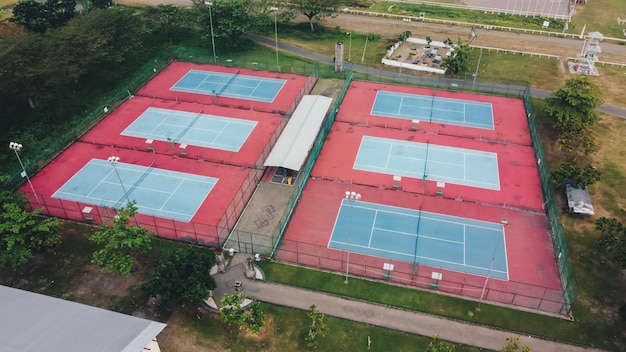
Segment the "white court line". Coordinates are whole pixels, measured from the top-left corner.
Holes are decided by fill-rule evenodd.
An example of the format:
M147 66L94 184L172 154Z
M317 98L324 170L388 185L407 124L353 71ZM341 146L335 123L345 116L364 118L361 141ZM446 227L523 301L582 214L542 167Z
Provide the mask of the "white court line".
M422 211L421 218L446 223L468 226L494 231L501 231L501 226L502 225L485 221L450 215L438 214L439 215L449 218L459 219L459 221L448 220L441 219L436 217L424 216L423 213L437 214L432 212ZM387 213L397 215L401 215L415 218L419 218L419 215L413 213L418 211L417 210L387 205L384 205L385 208L391 208L402 209L406 212L397 212L384 209L379 209L374 206L369 206L353 205L354 208L358 208L366 210L372 210L383 213ZM471 223L485 223L493 226L487 226L475 225ZM379 205L376 203L371 203L363 201L359 201L359 203L366 204ZM412 213L407 213L409 211Z
M373 230L380 230L386 232L398 234L403 235L405 235L409 237L417 237L421 238L437 240L438 241L464 245L464 242L460 241L457 241L430 236L422 234L414 233L409 233L401 231L393 230L386 228L382 228L373 226Z
M378 210L375 210L374 214L374 218L372 224L372 230L371 228L368 244L368 248L371 248L371 244L374 233L374 227L375 229L374 223L375 225L378 214Z
M466 265L466 254L467 250L466 245L467 245L466 234L467 230L466 232L467 227L465 226L463 226L463 265Z
M181 180L172 191L167 198L162 204L160 209L163 209L163 207L172 197L180 187L184 181Z

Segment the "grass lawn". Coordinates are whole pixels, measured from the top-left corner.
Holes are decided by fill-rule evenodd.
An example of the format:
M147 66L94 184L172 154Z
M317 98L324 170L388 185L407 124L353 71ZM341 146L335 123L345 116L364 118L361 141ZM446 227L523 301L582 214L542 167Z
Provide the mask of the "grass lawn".
M480 64L478 80L486 82L506 83L507 80L524 81L528 82L530 86L550 90L555 90L562 86L566 78L563 68L563 63L555 59L544 58L540 57L532 57L525 55L500 53L483 50ZM477 58L480 54L480 50L474 49L474 53Z
M596 31L600 32L606 37L623 38L626 42L626 38L622 31L626 26L617 24L617 17L626 18L626 7L623 0L593 0L584 5L577 5L574 16L569 26L568 33L580 34L584 26L586 25L585 33Z

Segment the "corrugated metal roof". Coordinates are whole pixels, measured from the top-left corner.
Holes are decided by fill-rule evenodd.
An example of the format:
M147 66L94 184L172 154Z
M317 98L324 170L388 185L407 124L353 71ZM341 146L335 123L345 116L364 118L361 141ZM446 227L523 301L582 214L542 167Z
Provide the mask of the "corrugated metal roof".
M327 97L315 95L304 96L288 122L267 159L264 166L282 167L293 170L299 170L305 161L319 131L322 123L331 104L332 99Z
M98 352L141 352L145 346L163 330L165 324L60 299L4 286L0 286L0 351L13 352Z

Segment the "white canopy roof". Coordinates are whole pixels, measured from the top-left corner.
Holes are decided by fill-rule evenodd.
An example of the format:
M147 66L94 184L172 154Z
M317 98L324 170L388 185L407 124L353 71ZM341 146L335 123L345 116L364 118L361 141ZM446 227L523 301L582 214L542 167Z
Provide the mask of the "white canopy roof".
M310 150L313 145L333 99L328 97L316 95L305 95L294 112L265 162L264 166L283 167L292 170L299 171L307 157Z

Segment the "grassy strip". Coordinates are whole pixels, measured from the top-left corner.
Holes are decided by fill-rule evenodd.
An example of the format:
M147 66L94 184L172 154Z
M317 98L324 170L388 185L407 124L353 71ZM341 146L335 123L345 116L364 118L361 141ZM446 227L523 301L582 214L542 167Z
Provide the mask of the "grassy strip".
M415 16L419 16L421 12L428 18L440 19L472 23L474 22L482 24L541 30L544 21L550 21L550 26L548 30L557 31L562 31L566 22L563 20L559 20L537 16L536 17L494 13L472 10L460 9L431 5L414 4L404 3L378 2L368 10L381 13L391 13L400 15Z
M611 340L607 338L600 320L592 316L585 316L591 320L572 322L562 319L486 304L481 305L481 309L477 311L477 302L462 299L388 284L352 278L349 285L343 284L343 279L340 275L266 261L259 263L269 280L372 302L380 303L411 310L434 314L456 319L515 331L529 335L546 337L580 344L612 349L614 347Z

